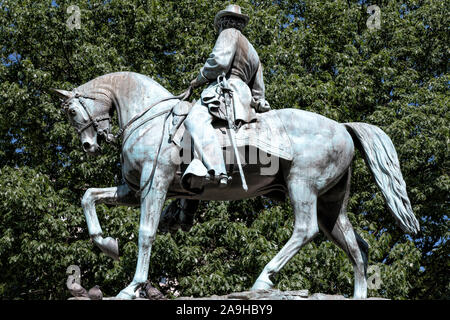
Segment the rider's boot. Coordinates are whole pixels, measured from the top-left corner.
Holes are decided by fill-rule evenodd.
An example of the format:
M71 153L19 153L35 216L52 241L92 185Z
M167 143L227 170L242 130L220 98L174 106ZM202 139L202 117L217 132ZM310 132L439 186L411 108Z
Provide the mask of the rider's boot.
M230 180L226 174L222 174L214 176L212 180L218 182L219 186L219 188L224 188L229 185L228 184L229 180Z
M228 184L229 179L228 178L227 176L220 178L219 183L219 187L222 188L226 187Z
M197 104L195 104L185 121L185 125L193 140L196 152L198 157L204 164L209 174L209 180L219 183L220 188L228 185L228 178L222 149L212 124L213 117L205 106Z

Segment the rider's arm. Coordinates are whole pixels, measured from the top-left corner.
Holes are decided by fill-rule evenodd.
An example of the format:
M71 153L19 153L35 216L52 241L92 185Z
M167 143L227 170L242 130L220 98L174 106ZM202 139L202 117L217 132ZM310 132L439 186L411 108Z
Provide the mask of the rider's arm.
M265 112L270 110L270 105L265 99L265 87L263 77L263 68L260 62L258 69L251 83L251 89L252 97L251 106L258 112Z
M201 68L200 73L196 80L196 86L202 85L208 82L216 81L217 77L224 72L227 73L231 67L236 50L238 41L239 31L233 28L229 28L222 31L219 36L211 53L204 66Z

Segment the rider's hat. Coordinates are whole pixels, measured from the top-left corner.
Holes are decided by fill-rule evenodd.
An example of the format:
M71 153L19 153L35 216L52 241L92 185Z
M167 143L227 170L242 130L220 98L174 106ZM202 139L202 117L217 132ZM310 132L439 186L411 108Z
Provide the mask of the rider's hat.
M214 22L215 27L218 28L217 24L220 18L226 16L230 16L237 17L243 19L243 20L246 26L249 20L249 16L242 14L241 9L239 5L237 5L229 4L225 9L218 12L215 17Z

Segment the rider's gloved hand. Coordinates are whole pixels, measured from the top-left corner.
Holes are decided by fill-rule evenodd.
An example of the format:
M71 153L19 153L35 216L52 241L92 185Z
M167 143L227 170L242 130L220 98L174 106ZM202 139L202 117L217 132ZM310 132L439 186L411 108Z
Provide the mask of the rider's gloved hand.
M261 113L266 112L271 110L270 106L267 100L263 99L256 100L255 101L253 97L252 105L255 109L257 112Z
M270 104L269 104L267 100L263 99L261 101L260 99L260 104L259 108L260 112L266 112L271 110Z
M192 80L190 84L193 89L194 89L201 86L202 85L208 82L208 80L203 76L202 71L201 69L200 72L198 76L193 80Z
M197 78L193 79L190 83L190 86L194 89L200 86L197 81Z

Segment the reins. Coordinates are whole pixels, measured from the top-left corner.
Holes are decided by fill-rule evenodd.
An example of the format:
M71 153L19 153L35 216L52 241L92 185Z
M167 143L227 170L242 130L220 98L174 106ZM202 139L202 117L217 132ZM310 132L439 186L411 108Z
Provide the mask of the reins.
M188 90L177 96L172 96L166 97L157 101L149 106L141 112L133 117L132 119L128 121L128 123L121 128L115 136L116 139L120 137L124 132L127 129L136 121L146 114L148 111L157 105L163 102L174 99L179 99L183 100L187 99L190 95L191 91L191 89L189 86ZM173 108L169 108L162 111L151 116L150 118L146 119L146 121L149 121L171 110Z
M149 106L126 123L118 132L114 137L105 132L97 132L106 135L106 142L113 142L118 140L131 125L141 118L151 109L157 105L166 101L177 99L184 101L191 95L193 89L190 85L186 91L179 95L166 97L159 100ZM164 121L162 133L151 174L149 178L143 186L136 192L139 196L142 192L153 179L156 169L160 151L161 149L165 132L167 120L175 106L171 106L163 110L152 115L146 119L137 127L126 135L122 142L122 146L124 145L131 133L142 125L164 114L168 113ZM74 97L79 99L81 105L84 109L88 116L90 121L82 127L77 130L79 134L91 126L93 126L98 131L98 122L108 120L110 120L109 114L106 116L100 116L93 118L88 109L80 98L87 98L95 100L95 97L84 96L76 93Z
M142 191L148 186L149 182L151 187L156 169L159 156L162 145L166 127L166 122L172 111L174 106L172 106L155 114L148 118L136 128L132 131L123 139L122 146L123 146L128 138L131 134L135 130L140 126L149 121L166 113L168 113L164 120L163 124L163 128L157 152L155 158L154 164L149 179L145 183L135 194L140 195ZM125 126L120 129L116 137L120 137L124 132L133 123L140 118L153 107L163 102L173 99L181 99L182 102L187 99L191 95L192 91L191 85L185 92L177 96L173 96L164 98L151 105L145 109L140 113L132 118Z

